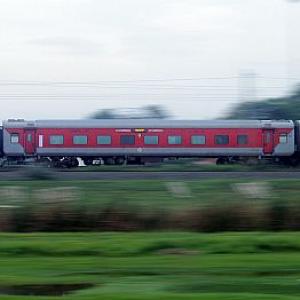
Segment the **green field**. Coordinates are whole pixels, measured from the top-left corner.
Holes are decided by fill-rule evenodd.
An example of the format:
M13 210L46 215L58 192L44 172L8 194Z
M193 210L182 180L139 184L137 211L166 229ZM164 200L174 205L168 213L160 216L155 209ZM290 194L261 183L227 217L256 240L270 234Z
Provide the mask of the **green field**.
M247 300L300 299L300 232L300 207L299 202L300 180L280 180L260 181L223 179L219 180L181 181L138 180L110 181L28 181L0 182L0 227L2 231L25 231L86 230L95 232L29 233L0 233L0 299L68 299L147 300L154 299ZM198 233L195 231L216 231L229 230L233 227L240 232L214 233ZM276 232L260 232L256 229L281 230ZM117 228L120 232L110 232L111 228ZM293 232L281 231L291 227ZM187 228L192 231L182 231Z
M295 300L300 298L300 233L279 233L275 234L257 233L202 234L181 232L163 232L159 233L73 233L51 234L0 234L0 291L12 293L31 289L31 296L0 295L0 299L142 299L200 299L229 300L291 299ZM41 286L47 290L52 284L58 290L61 284L75 285L79 283L86 284L86 288L60 297L48 296L36 296L37 290L41 291Z
M31 203L35 201L39 202L50 200L56 196L61 196L59 201L63 202L63 195L72 194L74 203L85 205L103 205L109 203L118 203L133 204L144 207L156 208L177 209L190 206L195 207L206 205L220 205L228 203L238 203L247 201L257 203L268 202L273 200L294 203L298 203L300 188L300 179L288 180L235 179L210 179L208 180L99 180L65 181L48 180L38 181L0 181L0 198L1 204L10 204L10 200L15 204L19 203L21 205L27 201ZM267 193L262 193L258 190L251 194L251 190L255 190L260 185L267 189ZM248 192L243 190L244 185L248 185Z

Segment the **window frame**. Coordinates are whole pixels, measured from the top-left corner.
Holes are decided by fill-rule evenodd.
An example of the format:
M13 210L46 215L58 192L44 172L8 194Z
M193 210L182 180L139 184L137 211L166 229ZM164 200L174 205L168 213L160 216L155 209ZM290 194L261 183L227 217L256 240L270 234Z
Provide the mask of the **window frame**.
M159 145L159 136L157 135L144 135L143 140L144 144L147 145ZM148 138L155 138L156 140L156 142L155 143L151 142L147 142L146 139Z
M120 135L120 145L122 146L131 145L135 145L136 142L135 135L131 134L127 134L125 135ZM125 142L121 140L125 138L133 139L132 140L132 142L130 142L128 143L129 142L123 143Z
M32 143L33 139L33 137L32 133L27 133L26 140L26 142L31 143Z
M80 135L73 135L72 139L73 145L87 145L88 143L88 135L83 135L84 134ZM85 142L83 143L79 142L79 143L74 141L76 140L74 139L78 138L82 138L83 137L85 138Z
M279 136L279 144L287 144L288 142L288 134L284 133L281 133ZM286 141L282 142L282 138L286 139L284 140Z
M238 134L237 137L237 145L248 145L249 143L249 136L246 134ZM240 138L246 138L245 142L246 140L246 142L241 143L239 139Z
M205 145L206 143L206 135L202 134L203 135L199 134L198 135L196 134L192 135L191 136L190 141L191 145ZM204 142L198 143L196 143L192 140L195 138L203 138Z
M19 144L20 142L20 134L18 133L11 133L10 136L10 143L13 144ZM17 138L17 140L14 140L14 138Z
M110 135L97 135L96 139L97 145L111 145L112 143L112 136ZM100 144L99 140L101 138L109 138L109 143L105 143L101 142Z
M214 136L214 141L215 145L229 145L230 141L229 135L227 134L218 134ZM223 143L221 143L216 140L221 137L223 138L226 137L227 141L226 143L221 142Z
M183 137L180 135L168 135L168 145L181 145L183 141ZM170 142L170 138L180 138L180 142Z
M49 145L64 145L64 135L60 134L52 134L54 135L49 135ZM54 137L62 137L62 143L54 143L50 140Z

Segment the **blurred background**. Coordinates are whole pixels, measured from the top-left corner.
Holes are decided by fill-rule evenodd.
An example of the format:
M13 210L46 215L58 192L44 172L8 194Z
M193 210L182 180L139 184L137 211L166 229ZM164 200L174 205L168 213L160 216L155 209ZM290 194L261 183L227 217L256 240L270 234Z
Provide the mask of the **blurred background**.
M245 102L288 97L298 92L300 56L298 35L300 6L299 1L278 0L224 1L215 0L161 1L113 1L107 2L91 0L57 1L14 0L3 1L1 10L0 43L0 96L2 105L0 119L15 118L33 119L40 118L85 118L99 109L124 108L137 108L147 105L163 105L173 117L184 119L202 119L225 118L234 106Z

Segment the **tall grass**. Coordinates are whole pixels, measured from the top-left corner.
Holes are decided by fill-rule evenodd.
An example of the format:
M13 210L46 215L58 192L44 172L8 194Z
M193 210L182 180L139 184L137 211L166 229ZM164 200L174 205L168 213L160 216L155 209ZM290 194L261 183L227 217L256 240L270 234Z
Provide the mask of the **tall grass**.
M300 230L300 204L289 204L276 200L261 204L252 205L248 202L240 203L235 202L210 206L205 206L194 209L189 208L177 210L169 209L147 209L143 206L121 203L110 203L103 205L88 207L77 205L73 205L66 203L46 205L37 204L19 208L6 208L1 210L0 215L0 231L24 232L41 231L139 231L147 231L171 229L178 230L186 230L204 232L245 231L265 230L269 231L292 230Z

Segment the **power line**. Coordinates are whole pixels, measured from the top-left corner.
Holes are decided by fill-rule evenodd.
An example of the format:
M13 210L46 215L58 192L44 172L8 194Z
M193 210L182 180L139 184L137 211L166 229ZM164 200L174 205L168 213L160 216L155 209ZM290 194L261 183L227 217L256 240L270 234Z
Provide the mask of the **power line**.
M77 97L72 96L68 97L54 96L36 96L38 97L30 96L22 96L18 97L14 96L0 96L0 101L9 101L14 100L18 101L22 100L29 101L51 100L68 101L82 101L87 100L100 101L107 100L111 101L115 100L119 101L121 100L116 98L123 97L122 101L137 100L143 100L141 99L130 99L122 95L123 96L75 96ZM206 96L199 96L195 95L188 98L184 98L183 96L177 96L177 98L156 99L160 101L160 102L165 101L170 101L175 102L179 101L181 102L185 101L185 102L198 100L203 102L208 100L211 101L231 101L235 102L238 100L236 96L214 96L210 95ZM265 98L277 98L273 95L269 95ZM154 95L147 95L150 96Z
M225 77L217 77L185 78L175 78L153 79L146 79L124 80L108 80L86 81L38 81L32 80L34 81L28 80L30 81L24 80L0 80L0 82L6 83L21 84L40 84L44 85L51 84L49 85L56 84L62 85L85 84L91 84L112 83L128 83L133 82L131 83L142 82L158 82L179 81L189 81L210 80L223 80L236 79L239 77L235 76L229 76Z
M121 80L107 80L73 81L68 81L60 80L62 81L52 80L46 80L42 81L34 80L0 80L0 83L15 84L36 84L40 85L55 84L63 85L90 84L116 83L126 83L149 82L158 82L181 81L189 81L212 80L226 80L239 79L241 76L225 76L221 77L211 77L177 78L166 78L154 79L156 78L148 79L143 79ZM283 80L290 79L296 80L300 80L300 78L292 77L270 77L258 75L257 76L258 79Z
M211 85L181 85L175 86L153 85L139 85L117 86L80 86L76 85L78 86L73 86L69 88L97 88L102 89L100 88L107 89L127 89L138 88L136 89L144 88L149 89L147 88L154 89L167 89L165 90L171 89L169 90L176 89L203 89L208 90L213 89L213 90L217 89L224 90L235 90L238 88L234 86ZM261 89L283 89L286 87L282 86L259 86L256 88ZM15 85L11 85L1 84L0 82L0 86L13 86Z

